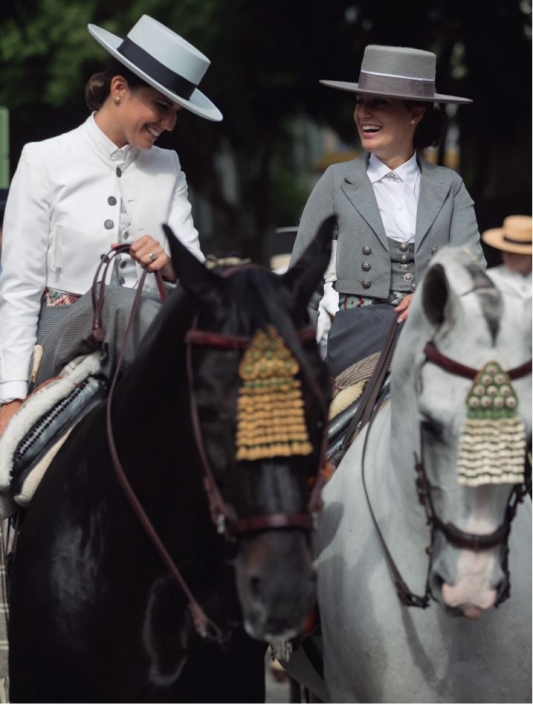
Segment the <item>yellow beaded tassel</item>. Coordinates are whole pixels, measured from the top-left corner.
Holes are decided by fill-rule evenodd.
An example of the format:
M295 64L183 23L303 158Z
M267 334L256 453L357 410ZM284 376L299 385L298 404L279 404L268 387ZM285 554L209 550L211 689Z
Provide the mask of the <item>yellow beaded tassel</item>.
M239 367L239 375L243 381L238 397L237 418L236 460L256 460L281 456L308 455L313 449L310 443L304 416L304 406L300 381L295 378L300 369L297 361L284 343L274 326L268 326L267 331L257 331Z

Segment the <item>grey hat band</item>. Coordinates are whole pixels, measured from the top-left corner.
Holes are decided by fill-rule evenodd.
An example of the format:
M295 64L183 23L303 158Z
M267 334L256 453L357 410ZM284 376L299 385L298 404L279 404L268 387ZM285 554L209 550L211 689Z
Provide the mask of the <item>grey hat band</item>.
M396 94L404 96L408 95L414 99L418 98L423 99L432 99L435 95L435 85L433 79L413 78L389 74L374 73L361 70L360 73L358 87L360 91L375 92L392 95Z
M152 78L163 87L184 99L188 100L197 87L195 84L176 73L157 60L133 41L126 37L117 50L123 56L135 65L146 74Z

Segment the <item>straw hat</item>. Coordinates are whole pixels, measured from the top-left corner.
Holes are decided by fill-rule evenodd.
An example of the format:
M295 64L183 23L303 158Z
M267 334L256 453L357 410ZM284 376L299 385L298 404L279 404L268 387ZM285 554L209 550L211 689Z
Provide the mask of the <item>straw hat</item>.
M143 15L130 31L124 40L103 29L91 24L87 25L89 32L106 51L148 84L176 103L193 113L212 121L222 121L222 114L216 107L197 87L210 64L209 59L188 42L160 23L147 15Z
M489 229L483 233L482 240L489 245L497 249L512 253L527 254L532 255L532 216L513 215L505 218L502 228Z
M358 83L324 80L320 81L323 85L350 92L429 102L456 103L472 103L471 99L435 93L436 56L434 53L412 48L370 45L365 49Z

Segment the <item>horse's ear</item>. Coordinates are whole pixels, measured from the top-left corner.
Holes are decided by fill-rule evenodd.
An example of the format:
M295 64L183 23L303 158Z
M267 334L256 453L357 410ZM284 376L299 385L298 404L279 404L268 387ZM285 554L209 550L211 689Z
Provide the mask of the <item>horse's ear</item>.
M282 277L285 284L294 294L298 302L305 306L308 304L315 289L326 271L331 255L333 234L336 223L336 216L329 216L320 226L315 237L299 259Z
M422 299L423 307L426 315L432 325L439 327L447 320L452 324L458 315L458 311L461 307L459 299L449 284L445 269L442 264L438 263L431 266L428 270L423 280Z
M213 298L217 296L223 285L221 277L211 271L191 253L189 249L182 244L168 225L164 223L162 226L169 245L172 264L178 280L185 290L195 298L207 302L213 303Z

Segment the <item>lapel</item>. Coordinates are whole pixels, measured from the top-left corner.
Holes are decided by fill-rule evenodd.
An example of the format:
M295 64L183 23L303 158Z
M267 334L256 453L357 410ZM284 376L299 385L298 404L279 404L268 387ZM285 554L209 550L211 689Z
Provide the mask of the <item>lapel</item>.
M344 180L341 184L341 189L354 207L364 219L377 236L385 248L389 251L389 240L386 236L371 182L366 175L366 171L369 155L365 155L356 159L349 164L345 174Z
M418 160L421 171L420 180L420 190L417 214L415 241L415 252L419 250L422 243L448 195L451 184L451 175L447 169L440 168L419 156Z

